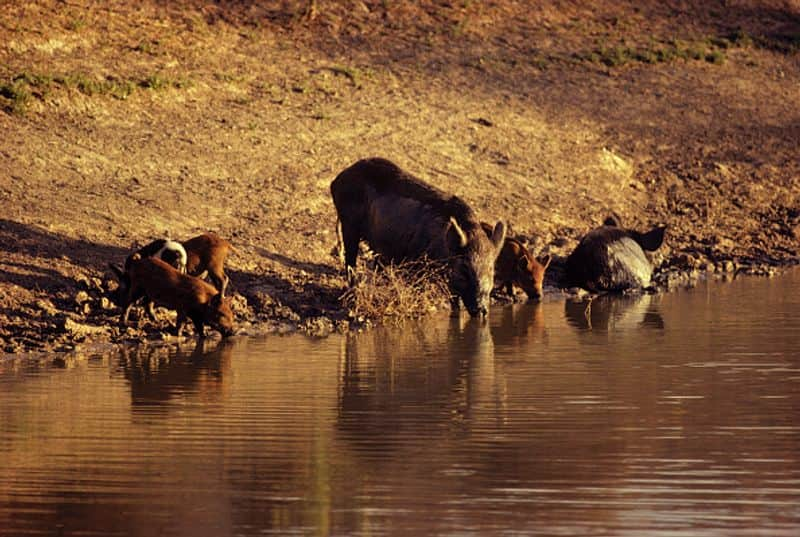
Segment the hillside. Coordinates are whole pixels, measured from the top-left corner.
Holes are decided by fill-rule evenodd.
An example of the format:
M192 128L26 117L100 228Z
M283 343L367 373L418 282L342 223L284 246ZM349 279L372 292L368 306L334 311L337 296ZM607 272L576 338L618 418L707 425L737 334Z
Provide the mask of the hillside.
M240 252L230 259L231 287L243 326L280 323L317 329L347 317L337 300L345 284L331 250L335 242L335 216L328 189L335 174L361 157L384 156L441 188L464 197L484 220L502 219L538 253L566 256L583 233L614 211L629 227L668 224L667 244L655 259L662 270L724 267L726 261L755 270L796 261L800 226L800 1L596 2L590 10L577 1L466 1L274 1L252 6L242 1L42 2L3 2L0 11L0 289L0 350L69 349L82 340L137 338L143 332L117 329L118 310L101 299L112 279L106 264L122 261L133 246L164 235L183 240L210 229L229 239Z

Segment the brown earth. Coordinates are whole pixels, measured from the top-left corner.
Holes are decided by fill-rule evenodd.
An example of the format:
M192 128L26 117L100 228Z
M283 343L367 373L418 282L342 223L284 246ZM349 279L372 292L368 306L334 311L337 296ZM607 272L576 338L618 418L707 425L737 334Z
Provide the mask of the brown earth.
M119 329L117 309L102 298L114 283L106 263L122 261L134 244L164 236L185 239L210 229L229 239L239 251L228 263L240 325L250 333L266 327L303 327L319 333L348 318L339 300L345 284L331 250L335 242L335 216L328 189L335 174L361 157L385 156L422 178L467 200L484 220L504 219L536 254L567 255L581 235L613 210L632 228L665 222L669 227L667 244L654 259L663 281L673 281L675 270L748 268L752 272L797 261L800 226L800 1L593 1L558 1L277 1L256 3L229 1L61 2L0 2L0 352L69 349L84 341L117 341L158 334L158 327Z

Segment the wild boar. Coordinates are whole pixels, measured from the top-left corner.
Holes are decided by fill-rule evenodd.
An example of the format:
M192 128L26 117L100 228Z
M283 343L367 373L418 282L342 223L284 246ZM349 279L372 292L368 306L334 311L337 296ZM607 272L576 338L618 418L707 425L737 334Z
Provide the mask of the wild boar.
M128 271L131 258L137 254L141 257L157 257L193 276L201 277L206 273L219 292L224 296L229 280L224 271L224 264L230 251L234 250L232 245L227 241L212 233L205 233L181 243L164 239L155 240L132 254L126 259L124 270L112 263L108 263L110 268L119 280L120 286L115 296L110 297L115 303L120 304L125 297L130 284L128 275ZM156 320L155 313L152 302L145 297L145 307L151 319Z
M608 217L602 226L591 231L585 235L566 261L565 282L567 286L578 286L593 292L622 291L629 289L646 288L650 286L652 271L652 267L643 250L654 251L663 244L666 226L658 226L646 233L620 227L616 219Z
M156 257L163 260L177 269L182 273L186 273L187 261L187 252L181 243L168 239L157 239L137 251L140 257ZM126 259L125 266L126 272L129 266L130 260L133 254Z
M205 233L182 243L187 253L187 273L198 277L207 271L209 278L220 293L224 297L229 280L224 271L224 265L230 251L236 251L229 242L213 233Z
M196 277L184 274L160 259L152 257L142 257L136 252L130 259L128 274L130 281L122 316L122 324L126 326L131 307L140 298L146 296L151 300L177 311L176 335L180 335L181 329L187 318L193 322L198 335L204 338L204 325L208 324L225 336L234 334L233 314L228 300L211 285Z
M514 297L513 287L515 285L523 290L530 300L540 300L542 296L542 287L545 272L550 263L551 259L549 255L536 259L525 247L522 243L510 237L506 237L495 265L495 282L499 284L509 296ZM482 221L481 225L487 236L491 236L493 229L489 224Z
M452 306L457 309L460 299L473 317L488 312L494 277L494 265L505 236L505 226L501 221L495 225L489 237L484 233L474 212L465 202L436 188L405 172L393 163L382 158L371 158L358 161L340 173L331 184L331 192L340 223L346 268L350 277L355 269L359 243L363 238L377 254L390 261L399 261L424 257L447 264Z

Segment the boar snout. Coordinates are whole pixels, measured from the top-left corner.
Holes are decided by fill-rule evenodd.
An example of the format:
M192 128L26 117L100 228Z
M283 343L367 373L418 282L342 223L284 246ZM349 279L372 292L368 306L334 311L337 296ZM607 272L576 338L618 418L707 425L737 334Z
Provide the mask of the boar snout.
M542 296L542 292L538 290L535 290L530 292L525 292L528 296L528 302L537 302L541 300Z

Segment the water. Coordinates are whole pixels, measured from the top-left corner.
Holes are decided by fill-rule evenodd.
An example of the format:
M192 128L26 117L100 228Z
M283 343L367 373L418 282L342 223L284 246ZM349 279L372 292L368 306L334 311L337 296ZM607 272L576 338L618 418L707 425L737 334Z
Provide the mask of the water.
M73 361L0 360L0 535L205 536L252 535L449 535L794 536L800 534L800 351L800 271L777 279L741 279L662 295L578 303L556 301L494 309L488 323L443 317L397 329L317 339L294 336L236 340L194 349L193 345L111 353Z

